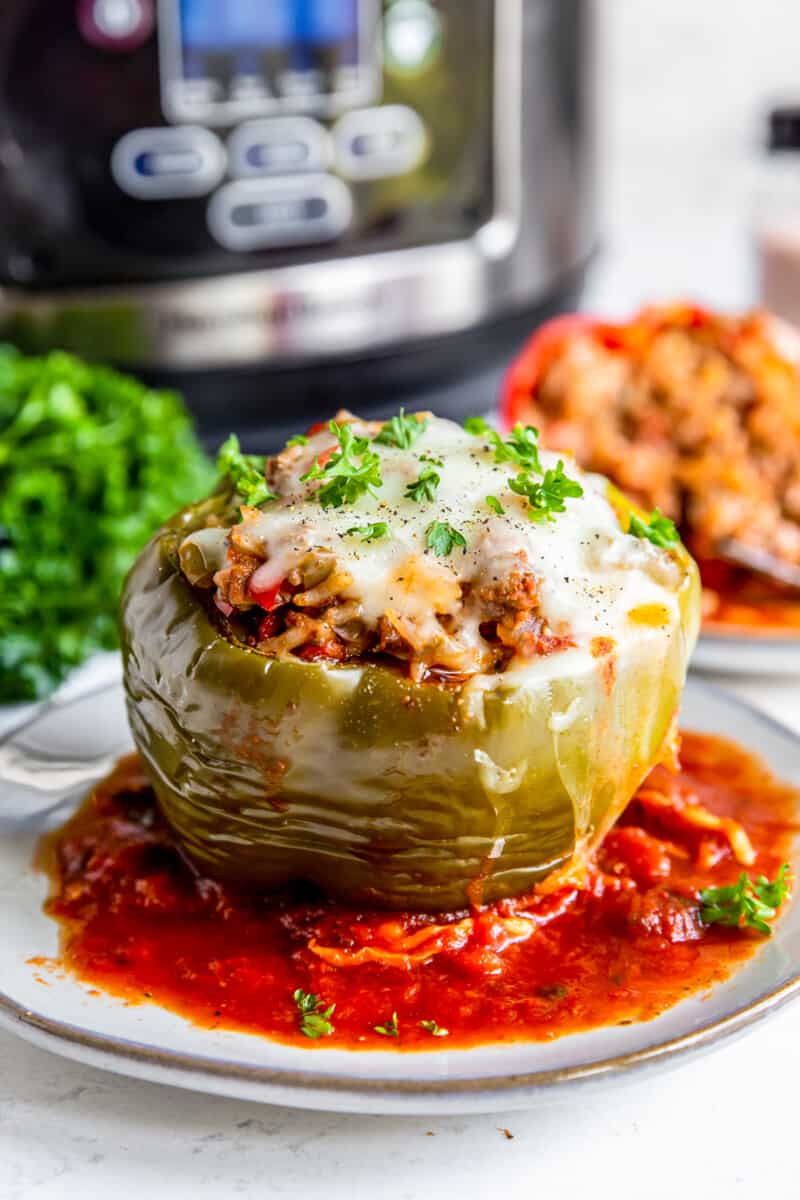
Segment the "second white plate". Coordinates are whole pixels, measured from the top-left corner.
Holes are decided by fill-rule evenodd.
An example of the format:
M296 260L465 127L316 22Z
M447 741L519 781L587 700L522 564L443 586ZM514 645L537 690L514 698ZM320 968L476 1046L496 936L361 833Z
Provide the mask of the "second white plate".
M779 676L783 678L796 678L800 688L800 636L792 638L775 635L749 636L742 634L705 631L701 634L690 664L692 669L717 673L756 676Z

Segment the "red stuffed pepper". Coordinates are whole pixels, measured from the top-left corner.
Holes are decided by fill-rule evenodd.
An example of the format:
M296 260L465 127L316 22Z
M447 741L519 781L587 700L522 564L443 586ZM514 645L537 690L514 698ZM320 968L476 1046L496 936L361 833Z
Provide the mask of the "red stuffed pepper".
M707 623L800 631L800 594L789 582L800 575L800 375L784 332L765 314L756 312L739 317L720 316L690 304L647 308L628 322L612 323L581 314L558 317L535 332L506 374L501 397L501 424L507 430L519 422L538 426L545 445L572 452L582 467L604 473L643 508L660 510L678 525L684 541L700 562Z

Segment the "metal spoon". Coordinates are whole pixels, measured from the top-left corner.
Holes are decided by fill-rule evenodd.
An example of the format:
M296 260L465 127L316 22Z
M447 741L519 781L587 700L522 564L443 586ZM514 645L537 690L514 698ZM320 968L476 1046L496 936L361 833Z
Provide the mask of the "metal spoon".
M773 555L770 551L754 547L733 538L723 540L719 545L718 552L720 557L731 564L744 568L763 579L800 594L800 568Z

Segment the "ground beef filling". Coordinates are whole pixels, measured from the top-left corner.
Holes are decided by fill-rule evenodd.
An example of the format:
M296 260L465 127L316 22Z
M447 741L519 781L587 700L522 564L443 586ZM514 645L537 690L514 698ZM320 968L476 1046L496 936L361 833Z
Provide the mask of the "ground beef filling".
M792 564L800 564L800 383L795 366L777 353L771 329L758 313L741 319L713 318L698 324L665 316L662 323L645 313L640 337L628 336L622 346L607 346L590 333L570 339L545 372L533 397L531 421L539 425L544 443L557 449L572 447L581 466L606 474L647 509L658 507L678 524L690 549L702 560L713 560L727 538L765 549Z
M459 680L479 671L503 671L515 656L528 659L551 654L576 644L570 636L554 633L539 610L540 596L535 572L522 567L482 585L460 584L456 612L435 614L421 626L394 613L381 616L373 629L363 621L360 604L339 594L336 586L345 583L330 555L314 552L280 584L264 603L254 601L248 583L263 560L238 548L236 526L231 530L227 564L215 577L215 619L222 617L227 632L271 657L292 655L308 661L324 660L337 662L386 657L404 664L412 678L437 677ZM477 637L467 640L458 630L477 626ZM479 620L468 619L478 613Z
M301 508L319 485L307 477L312 462L322 468L341 447L338 434L321 424L263 463L267 486L290 513L290 537L278 530L272 539L264 533L264 510L244 504L221 525L217 517L184 541L179 552L183 572L223 631L268 656L339 662L377 658L399 663L415 681L431 676L455 681L504 670L515 660L530 660L574 646L569 627L551 627L541 610L541 580L517 534L501 525L484 500L485 518L474 525L471 540L472 557L454 563L432 552L418 532L397 541L398 553L384 559L385 577L377 598L370 591L371 572L359 580L355 564L372 552L366 540L356 556L334 552L343 531L327 529ZM406 458L396 455L397 445L383 461L389 479L407 486L426 468L444 469L443 459L425 456L422 440ZM381 422L367 422L342 409L335 417L336 426L350 425L354 435L374 447L385 425ZM409 524L402 505L413 503L395 488L393 520L399 528ZM430 520L453 513L446 507L430 508Z

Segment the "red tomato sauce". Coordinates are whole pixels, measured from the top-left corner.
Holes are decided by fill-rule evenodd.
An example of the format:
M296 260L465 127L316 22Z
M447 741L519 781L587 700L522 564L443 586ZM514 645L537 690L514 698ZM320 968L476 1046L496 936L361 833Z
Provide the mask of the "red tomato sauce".
M414 1049L515 1040L541 1040L597 1026L652 1018L690 993L706 990L754 952L763 938L751 931L701 923L698 891L736 881L743 868L735 849L753 848L747 873L775 878L797 828L798 793L772 778L762 763L731 742L704 735L684 734L678 774L660 766L651 774L587 868L526 896L442 917L351 909L314 894L248 894L201 876L185 861L161 815L135 755L123 761L68 823L43 841L39 862L52 876L52 892L46 910L62 924L62 965L82 980L133 1003L154 1002L178 1012L202 1027L243 1030L302 1045ZM314 1042L302 1035L294 991L300 988L332 1006L332 1033ZM374 1026L390 1027L395 1013L398 1037L379 1034ZM448 1033L435 1038L430 1021Z
M800 637L800 601L792 600L786 591L756 578L747 571L720 562L707 560L699 562L703 589L703 628L711 632L744 634L767 637Z

